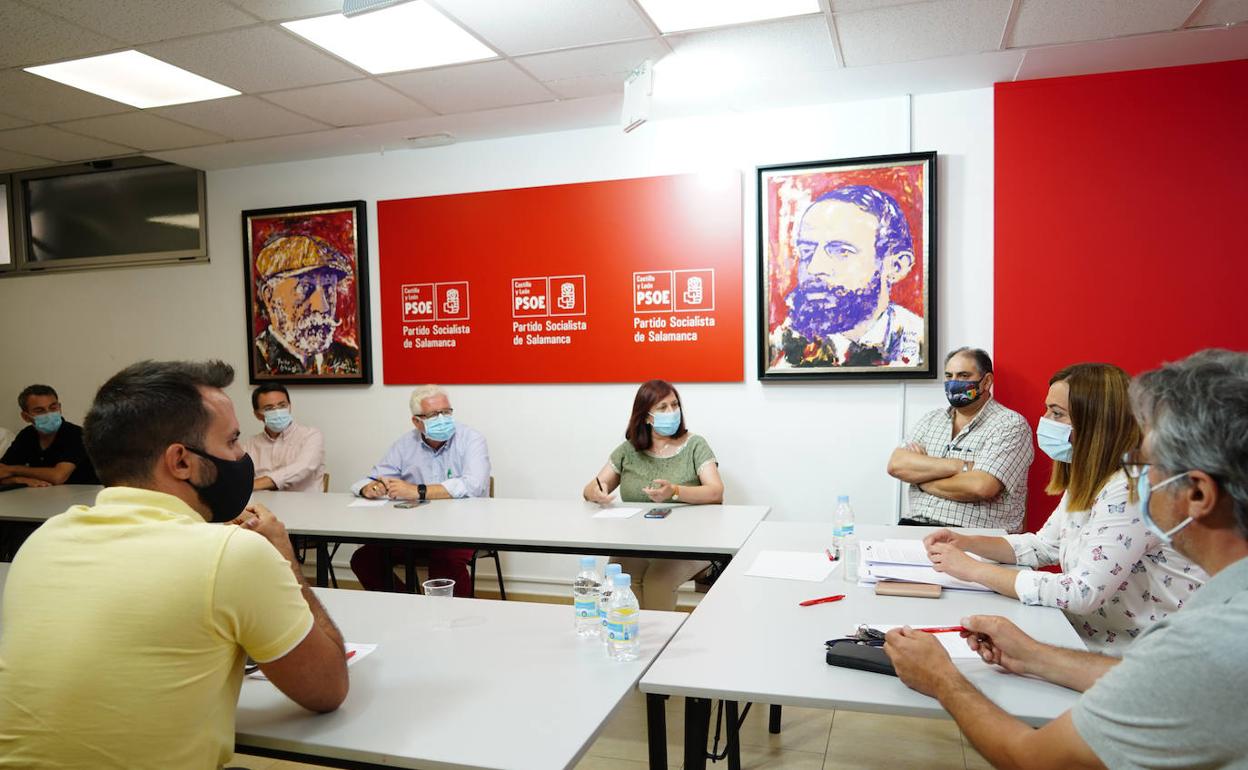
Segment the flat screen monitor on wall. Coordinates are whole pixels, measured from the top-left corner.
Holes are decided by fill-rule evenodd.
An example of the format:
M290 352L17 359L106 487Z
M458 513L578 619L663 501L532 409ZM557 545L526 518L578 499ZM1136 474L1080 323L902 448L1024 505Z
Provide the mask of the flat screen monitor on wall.
M8 269L12 264L12 258L10 242L10 234L8 200L8 185L0 181L0 270Z
M206 259L206 228L204 174L199 170L142 158L44 170L15 175L19 210L21 270L96 267L172 261L190 261Z

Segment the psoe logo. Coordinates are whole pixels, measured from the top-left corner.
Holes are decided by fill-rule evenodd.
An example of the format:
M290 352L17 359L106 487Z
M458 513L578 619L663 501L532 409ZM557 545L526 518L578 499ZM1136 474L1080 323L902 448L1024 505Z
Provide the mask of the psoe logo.
M403 322L408 323L426 322L435 320L434 299L434 284L430 283L423 284L406 284L401 286L401 302Z
M549 295L552 301L549 312L550 316L582 316L587 314L586 279L585 275L573 275L569 276L549 276Z
M435 320L443 321L458 320L470 320L469 284L466 280L456 282L441 282L434 285Z
M714 311L715 307L715 281L713 267L704 269L673 270L673 308L674 312Z

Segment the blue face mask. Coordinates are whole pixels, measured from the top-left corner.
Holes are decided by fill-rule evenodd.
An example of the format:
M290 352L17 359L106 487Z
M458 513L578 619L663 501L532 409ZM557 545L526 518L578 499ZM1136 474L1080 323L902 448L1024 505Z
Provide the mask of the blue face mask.
M1073 454L1073 447L1070 441L1072 426L1041 416L1036 432L1038 444L1042 451L1054 460L1069 463Z
M671 436L675 434L679 428L681 420L681 410L678 408L670 412L664 412L660 413L650 412L653 422L653 429L662 436Z
M423 421L425 435L430 439L438 442L449 440L455 431L454 419L452 415L439 415Z
M294 421L289 409L277 409L264 412L264 421L266 428L274 432L278 433L282 432Z
M1193 520L1190 516L1168 531L1164 531L1152 518L1149 509L1149 502L1152 492L1186 476L1186 473L1177 474L1162 481L1156 487L1152 487L1148 473L1144 472L1140 476L1137 482L1137 491L1139 498L1139 506L1142 518L1148 529L1153 533L1166 545L1172 545L1173 536L1187 526Z
M981 377L981 381L953 380L945 380L944 385L947 400L952 406L957 407L967 406L977 401L984 394L980 387L983 381Z
M57 432L62 425L63 419L60 412L50 412L33 416L33 423L37 431L44 434L52 434Z

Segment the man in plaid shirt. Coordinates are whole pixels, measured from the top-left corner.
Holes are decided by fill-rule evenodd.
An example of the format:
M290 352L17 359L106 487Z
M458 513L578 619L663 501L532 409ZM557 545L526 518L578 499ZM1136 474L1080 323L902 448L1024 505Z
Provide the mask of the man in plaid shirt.
M888 474L909 484L910 512L900 523L913 525L1000 528L1013 532L1021 531L1026 507L1026 475L1033 458L1032 428L1021 415L1000 405L992 396L993 372L991 358L984 350L963 347L951 352L945 360L945 391L951 407L932 411L919 420L906 444L893 451L888 464Z

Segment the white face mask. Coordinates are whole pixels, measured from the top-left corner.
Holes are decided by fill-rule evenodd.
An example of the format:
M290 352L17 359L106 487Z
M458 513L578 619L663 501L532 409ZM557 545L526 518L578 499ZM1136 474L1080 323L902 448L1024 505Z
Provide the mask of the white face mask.
M1142 518L1148 529L1156 535L1166 546L1172 546L1173 536L1190 524L1194 520L1190 516L1168 531L1162 530L1152 517L1149 510L1149 501L1152 492L1187 476L1186 472L1174 475L1160 482L1156 487L1152 487L1147 470L1141 474L1137 483L1137 490L1140 500L1139 506Z

